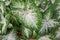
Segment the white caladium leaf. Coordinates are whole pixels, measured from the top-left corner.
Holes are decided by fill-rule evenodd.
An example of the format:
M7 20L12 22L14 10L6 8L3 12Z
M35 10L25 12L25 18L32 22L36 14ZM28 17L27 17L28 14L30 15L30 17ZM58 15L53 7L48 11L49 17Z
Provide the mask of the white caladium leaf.
M54 4L55 2L55 0L51 0L51 3Z
M58 15L58 19L60 19L60 11L57 12L59 16Z
M5 3L6 6L10 5L11 1L12 0L6 0Z
M56 8L54 9L56 10L58 15L58 19L60 19L60 0L56 0L58 1L55 1Z
M3 15L1 11L0 14L0 24L1 34L6 34L7 26L7 21L5 17Z
M59 10L60 8L60 0L55 0L55 5L54 3L55 7L55 10Z
M3 15L1 15L1 19L2 19L1 23L3 24L2 29L2 34L6 33L6 30L7 26L6 28L7 24L6 20Z
M52 40L48 37L51 37L48 35L46 35L41 37L37 40Z
M39 8L41 12L45 12L51 5L49 0L41 0L41 2L38 7L39 7Z
M40 27L40 24L42 19L42 16L40 12L38 12L39 10L38 11L36 7L34 7L35 6L30 3L29 2L27 3L27 9L24 11L22 18L23 18L23 21L24 21L25 25L27 25L30 28L31 27L31 28L36 28L38 30L39 27ZM38 23L39 23L39 26L38 26ZM35 8L35 9L34 9ZM39 22L40 22L40 23ZM29 26L30 26L30 27Z
M28 37L29 39L32 34L32 31L29 29L24 27L22 34L22 35L28 39Z
M52 14L51 11L52 10L48 11L44 17L44 19L42 21L42 28L41 26L40 32L45 32L46 31L47 33L48 28L54 27L60 23L57 21L54 20L56 19L51 19Z
M56 32L56 34L55 38L59 38L60 40L60 26Z
M16 40L16 35L13 29L9 34L5 35L2 36L2 40Z
M35 31L35 29L39 30L41 24L42 18L42 16L40 12L38 12L40 11L36 9L38 8L34 9L36 7L32 6L30 5L32 4L28 3L26 9L27 10L19 10L13 11L12 9L12 13L16 13L16 15L18 15L23 22L26 27L30 28L34 28ZM30 9L30 7L31 7L31 8Z
M0 9L4 15L4 7L2 2L0 2Z
M60 1L59 3L55 3L57 4L56 9L57 10L59 10L60 8Z
M23 19L26 24L32 27L36 27L37 28L36 22L37 24L37 19L35 15L37 14L35 13L30 12L33 10L28 10L27 13L24 14Z

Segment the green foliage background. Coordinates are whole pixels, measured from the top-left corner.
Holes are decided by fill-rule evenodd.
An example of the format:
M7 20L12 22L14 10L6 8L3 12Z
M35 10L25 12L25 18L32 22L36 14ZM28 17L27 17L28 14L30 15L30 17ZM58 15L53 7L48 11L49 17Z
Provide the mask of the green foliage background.
M16 37L14 40L31 40L31 39L36 40L44 40L44 39L43 37L42 39L40 38L45 36L47 35L50 36L46 39L45 40L60 40L59 35L60 37L59 32L60 34L60 28L59 30L60 26L60 0L54 0L53 2L50 0L0 0L0 36L1 34L3 38L4 34L5 36L9 34L13 31L13 35L14 33ZM27 24L27 20L28 22L29 20L27 15L27 19L25 22L25 18L27 14L31 13L31 15L32 15L30 20L33 20L33 22L32 22L30 26L29 21ZM34 16L35 19L33 19ZM37 23L34 22L38 21L37 22ZM5 40L4 37L3 40ZM35 20L36 18L36 21L34 21ZM32 13L31 11L32 9ZM24 19L23 17L24 15ZM13 40L12 38L11 40Z

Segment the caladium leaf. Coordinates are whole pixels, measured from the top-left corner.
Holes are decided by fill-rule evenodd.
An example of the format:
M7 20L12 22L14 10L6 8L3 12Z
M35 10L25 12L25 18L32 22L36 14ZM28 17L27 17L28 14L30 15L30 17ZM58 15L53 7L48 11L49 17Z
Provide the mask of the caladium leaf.
M39 8L41 12L45 12L51 5L51 4L50 0L40 0L41 3L38 5L38 9Z
M51 3L54 4L55 2L55 0L51 0Z
M40 32L42 32L46 31L47 33L48 28L53 27L57 27L55 26L59 24L59 22L54 19L51 18L53 15L51 8L48 10L47 9L45 16L43 17L42 26L40 30Z
M37 10L38 9L37 7L35 8L35 6L30 3L28 3L25 10L16 10L16 11L12 10L12 13L13 13L19 16L20 18L23 22L26 27L31 28L33 29L34 28L35 31L36 29L39 30L41 24L41 21L42 21L42 16L41 13L39 12L39 10ZM35 9L34 9L35 8Z
M60 0L56 0L58 1L55 1L55 6L56 14L58 14L57 19L60 19Z
M52 40L48 37L51 37L48 35L44 35L46 36L43 36L37 39L40 40Z
M5 4L6 6L10 5L12 0L5 0Z
M29 29L24 27L24 30L22 32L23 38L28 39L32 36L32 31Z
M4 3L0 2L0 10L2 11L2 15L3 13L4 15L5 7Z
M25 2L22 0L13 0L11 3L11 7L14 8L19 8L23 9L25 6Z
M2 40L16 40L16 38L17 38L15 33L13 29L9 34L1 36L3 37Z
M1 18L2 30L1 28L2 34L6 34L7 22L3 15L1 13Z

